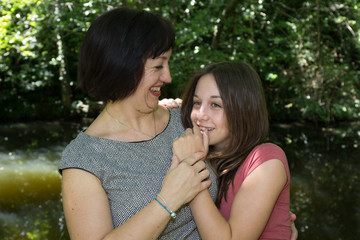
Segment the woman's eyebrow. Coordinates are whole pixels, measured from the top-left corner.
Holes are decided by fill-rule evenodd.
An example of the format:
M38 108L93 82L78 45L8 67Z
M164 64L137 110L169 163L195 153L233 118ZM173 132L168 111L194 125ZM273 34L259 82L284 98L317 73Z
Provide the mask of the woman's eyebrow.
M169 58L165 56L159 56L154 58L155 59L160 59L167 60Z

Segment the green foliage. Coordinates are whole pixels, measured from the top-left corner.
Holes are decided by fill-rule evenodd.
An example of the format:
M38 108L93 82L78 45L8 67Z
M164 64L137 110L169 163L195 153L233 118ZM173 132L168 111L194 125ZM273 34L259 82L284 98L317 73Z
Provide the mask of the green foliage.
M360 67L359 63L360 43L360 5L356 0L336 1L249 1L222 0L218 1L193 0L133 1L95 0L79 1L19 0L13 1L0 0L0 104L4 106L0 111L0 120L5 121L38 119L45 117L49 119L74 117L78 116L78 110L68 108L80 101L89 102L88 97L76 90L76 75L78 51L83 37L92 20L105 11L113 7L122 5L159 12L173 22L177 32L176 44L170 64L173 80L172 84L164 87L163 97L177 97L181 95L187 81L196 70L212 62L231 60L245 60L254 66L262 78L272 121L309 121L317 123L331 123L347 120L355 120L360 118Z

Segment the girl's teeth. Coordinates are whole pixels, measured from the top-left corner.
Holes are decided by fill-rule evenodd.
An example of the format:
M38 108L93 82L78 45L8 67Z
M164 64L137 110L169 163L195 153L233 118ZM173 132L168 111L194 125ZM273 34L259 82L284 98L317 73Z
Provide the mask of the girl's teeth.
M207 131L209 132L213 130L215 128L210 128L200 127L200 131L204 132Z

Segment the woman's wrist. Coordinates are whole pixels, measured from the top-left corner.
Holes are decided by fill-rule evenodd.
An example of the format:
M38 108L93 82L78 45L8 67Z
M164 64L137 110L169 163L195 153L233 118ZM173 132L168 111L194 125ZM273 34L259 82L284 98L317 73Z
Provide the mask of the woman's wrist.
M156 196L158 200L159 200L164 204L166 204L167 208L174 212L175 212L184 204L186 203L182 202L180 197L176 196L171 197L171 195L167 194L162 191L160 191L160 193ZM158 197L159 195L161 196L160 198Z
M168 205L166 200L159 194L155 197L155 199L154 200L160 204L163 209L165 209L170 215L173 219L176 219L176 212L171 209Z

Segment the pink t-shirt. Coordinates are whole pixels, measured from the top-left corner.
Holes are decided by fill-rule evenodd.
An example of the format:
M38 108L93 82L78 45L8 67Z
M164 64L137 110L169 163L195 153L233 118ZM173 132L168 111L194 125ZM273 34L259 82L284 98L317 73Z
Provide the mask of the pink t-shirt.
M287 176L287 181L282 191L281 192L266 226L262 234L259 239L290 239L291 231L291 225L289 208L290 200L290 173L286 156L283 150L275 144L270 143L266 143L255 147L250 153L237 171L234 181L234 186L230 184L227 194L227 202L223 196L219 210L227 221L229 218L232 204L235 196L238 190L245 179L255 168L266 161L273 159L280 159L284 165Z

